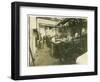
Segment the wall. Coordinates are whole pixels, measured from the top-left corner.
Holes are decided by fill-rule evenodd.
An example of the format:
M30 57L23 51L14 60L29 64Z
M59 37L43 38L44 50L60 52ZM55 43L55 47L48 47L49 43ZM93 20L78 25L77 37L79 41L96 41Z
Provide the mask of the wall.
M30 37L29 43L30 49L33 54L30 53L29 59L30 57L29 62L30 60L30 66L32 64L32 60L31 56L32 54L34 58L34 54L36 53L35 40L35 36L33 36L34 34L33 33L33 29L36 29L36 17L30 16L29 14L28 18L29 22L28 20L29 26L28 30L29 29L28 33L29 31L29 39Z
M10 79L11 61L11 2L13 2L13 0L1 0L0 3L0 11L1 9L0 14L0 82L12 82L14 81ZM51 81L60 82L84 82L88 81L89 82L99 82L100 75L96 76L89 76L79 77L75 77L59 78L47 79L31 80L26 80L26 82L42 82L40 81L47 82L53 82ZM100 0L19 0L22 1L35 2L48 3L52 3L65 4L80 5L98 6L99 9L100 7ZM100 58L100 52L99 50L98 58ZM100 42L100 37L99 36L98 42ZM100 47L100 43L98 45L99 49ZM97 29L99 30L97 31L100 31L100 28ZM100 62L100 59L97 61ZM97 27L99 27L100 25L98 22L99 26ZM99 34L100 36L100 32L97 33L99 33L98 36ZM99 63L99 67L100 69L100 65ZM100 16L97 17L100 18ZM100 21L100 19L97 20ZM98 15L100 12L100 10L99 12ZM21 80L20 82L22 82ZM100 74L100 71L99 72Z

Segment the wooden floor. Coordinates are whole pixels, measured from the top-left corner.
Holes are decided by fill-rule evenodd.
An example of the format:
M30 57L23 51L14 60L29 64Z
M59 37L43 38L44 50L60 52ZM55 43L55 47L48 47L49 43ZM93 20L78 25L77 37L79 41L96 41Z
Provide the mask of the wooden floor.
M51 49L47 47L46 43L43 48L37 49L37 51L35 57L35 66L39 66L48 65L55 65L59 64L59 59L57 59L51 56Z

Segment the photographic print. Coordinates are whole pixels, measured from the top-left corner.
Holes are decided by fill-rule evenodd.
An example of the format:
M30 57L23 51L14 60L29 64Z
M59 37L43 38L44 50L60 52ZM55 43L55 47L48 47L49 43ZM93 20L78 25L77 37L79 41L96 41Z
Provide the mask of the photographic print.
M78 64L86 64L88 63L87 44L87 26L88 20L87 22L87 17L77 17L71 16L73 17L67 16L66 17L60 16L40 16L28 15L28 21L29 27L28 25L29 33L29 53L29 66L40 66L57 65L61 65Z
M11 25L11 48L12 46L11 53L11 78L15 80L35 79L46 78L67 77L78 76L97 75L97 7L91 6L85 6L71 5L57 4L41 3L21 2L12 2L11 6L12 10L11 17L12 22Z

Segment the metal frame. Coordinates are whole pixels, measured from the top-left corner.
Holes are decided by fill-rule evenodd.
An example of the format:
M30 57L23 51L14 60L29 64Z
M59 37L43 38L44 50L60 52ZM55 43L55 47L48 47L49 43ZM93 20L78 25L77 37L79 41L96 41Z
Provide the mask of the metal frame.
M11 78L15 80L31 79L35 79L46 78L50 78L65 77L80 76L97 75L97 7L89 6L83 6L69 5L53 4L37 3L21 2L12 2L11 7L12 11L11 16L12 23L11 26L12 24L11 33L11 38L12 36L11 41ZM96 71L92 72L88 72L76 73L70 73L54 74L38 75L22 76L20 76L20 59L19 61L20 57L20 8L21 6L32 7L44 7L51 8L70 9L86 10L93 10L95 14L94 19L95 19L94 22L95 28L94 32L95 40L94 38L95 43L94 44L95 46L94 50L95 48L95 52L94 55L95 53L94 60L95 60L94 63L95 63L94 70Z

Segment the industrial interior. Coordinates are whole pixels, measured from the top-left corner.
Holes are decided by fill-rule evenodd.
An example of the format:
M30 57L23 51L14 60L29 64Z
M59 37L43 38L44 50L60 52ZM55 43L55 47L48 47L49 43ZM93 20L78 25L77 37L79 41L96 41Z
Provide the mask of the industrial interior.
M63 65L80 64L86 64L88 63L87 60L88 59L87 54L87 18L85 17L68 17L50 16L37 16L29 15L28 18L29 25L28 26L29 32L28 30L29 38L29 56L28 54L29 60L29 66L39 66L56 65Z

